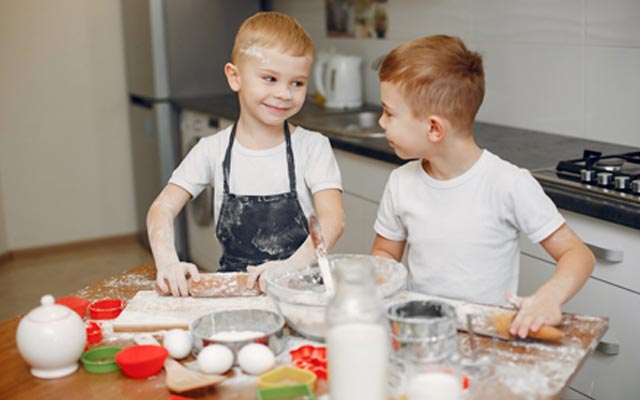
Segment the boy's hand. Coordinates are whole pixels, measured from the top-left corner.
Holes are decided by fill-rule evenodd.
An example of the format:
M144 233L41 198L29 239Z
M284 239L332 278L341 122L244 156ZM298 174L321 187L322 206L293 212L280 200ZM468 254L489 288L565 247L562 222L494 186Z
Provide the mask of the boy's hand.
M157 270L156 283L161 290L166 293L171 292L173 296L189 296L187 277L197 282L200 280L200 275L197 268L194 264L179 261L157 266Z
M266 283L264 273L267 269L280 265L286 264L288 260L276 260L272 261L269 261L257 266L248 266L247 269L248 274L247 281L247 288L250 289L255 287L257 282L259 288L261 292L266 293Z
M543 325L548 325L552 326L557 325L561 322L562 317L560 303L550 298L546 298L537 293L528 297L518 297L513 295L510 291L506 291L505 296L511 304L515 305L519 310L511 325L509 330L512 335L516 335L522 338L527 338L529 331L537 332Z

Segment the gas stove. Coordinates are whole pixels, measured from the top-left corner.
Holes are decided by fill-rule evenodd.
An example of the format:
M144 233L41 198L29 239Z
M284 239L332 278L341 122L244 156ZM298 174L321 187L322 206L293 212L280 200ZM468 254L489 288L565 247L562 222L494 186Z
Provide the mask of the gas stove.
M585 150L582 158L558 162L556 167L545 168L532 171L532 175L542 183L563 187L570 188L581 193L607 198L631 205L640 206L640 151L610 155L604 155L600 152Z

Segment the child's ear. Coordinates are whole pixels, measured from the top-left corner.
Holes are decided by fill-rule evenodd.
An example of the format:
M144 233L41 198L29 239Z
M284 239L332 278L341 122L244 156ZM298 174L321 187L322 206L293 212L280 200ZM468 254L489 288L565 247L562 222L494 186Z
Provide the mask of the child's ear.
M238 72L237 66L231 63L226 63L224 67L224 72L228 82L229 86L234 92L238 92L240 89L240 80Z
M428 130L427 135L428 139L432 142L437 142L441 141L444 137L448 127L447 120L437 115L430 115L427 120L428 124Z

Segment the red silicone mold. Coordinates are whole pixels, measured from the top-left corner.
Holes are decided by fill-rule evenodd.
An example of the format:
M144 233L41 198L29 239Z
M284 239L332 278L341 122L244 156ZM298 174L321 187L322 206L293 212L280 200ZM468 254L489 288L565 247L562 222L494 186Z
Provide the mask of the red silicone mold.
M113 319L117 317L122 311L126 305L126 301L123 299L118 299L115 298L111 299L105 299L97 301L93 303L89 306L89 312L92 319Z
M70 296L71 297L61 297L56 299L55 302L57 304L63 305L68 307L74 311L82 318L84 317L87 308L89 304L89 300L83 298Z
M164 362L169 352L163 347L156 345L135 345L122 350L117 353L115 359L124 374L129 377L139 379L150 377L158 373L162 370Z
M100 342L102 338L102 329L101 325L97 322L93 321L88 321L85 323L87 339L87 344L95 344Z
M292 364L297 367L313 372L319 380L320 379L327 380L328 377L327 370L326 347L321 346L304 345L289 352L291 356Z

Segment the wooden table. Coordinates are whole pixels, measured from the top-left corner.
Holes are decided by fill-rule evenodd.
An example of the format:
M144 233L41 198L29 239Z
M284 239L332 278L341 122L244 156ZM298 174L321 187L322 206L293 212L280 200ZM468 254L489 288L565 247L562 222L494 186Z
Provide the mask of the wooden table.
M502 399L557 398L563 392L606 330L608 318L576 316L566 314L561 327L566 335L562 345L550 346L531 342L510 342L478 337L479 350L492 352L491 368L497 373L484 378L482 383L475 386L472 398ZM118 372L103 374L89 374L81 366L78 371L66 377L50 380L37 379L30 374L29 367L18 353L15 340L15 335L20 316L0 323L0 398L5 399L126 399L168 399L170 395L164 384L164 372L148 379L137 380L128 378ZM156 270L150 265L142 265L71 294L84 297L92 301L108 297L122 297L130 300L139 290L152 290ZM251 382L234 386L222 385L189 393L187 397L220 400L241 400L256 399L255 384ZM532 395L530 391L541 378L549 380L551 388ZM468 349L467 334L459 333L459 350L465 353ZM547 360L551 366L564 365L563 373L545 367ZM321 383L319 390L324 391L327 387ZM525 372L519 375L508 371Z

